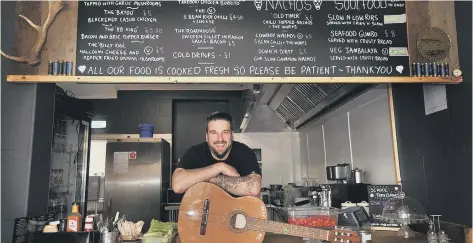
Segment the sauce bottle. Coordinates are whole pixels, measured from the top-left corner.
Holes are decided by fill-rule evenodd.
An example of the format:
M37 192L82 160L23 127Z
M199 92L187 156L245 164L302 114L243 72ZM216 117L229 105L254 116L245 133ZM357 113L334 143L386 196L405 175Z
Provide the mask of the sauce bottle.
M79 204L77 203L73 203L72 206L72 213L68 216L67 221L67 227L66 231L69 232L81 232L82 230L82 221L83 217L79 212Z

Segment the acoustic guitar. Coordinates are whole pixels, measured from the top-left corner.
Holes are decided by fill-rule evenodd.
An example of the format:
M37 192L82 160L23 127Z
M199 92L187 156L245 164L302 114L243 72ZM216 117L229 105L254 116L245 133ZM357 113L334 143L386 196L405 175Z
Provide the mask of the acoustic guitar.
M340 229L326 230L294 225L267 220L267 210L263 201L255 197L243 197L235 198L219 187L211 183L202 182L195 185L188 189L183 198L180 205L178 220L178 229L179 237L182 243L259 243L263 241L266 232L269 232L333 242L354 243L360 242L360 237L356 232Z

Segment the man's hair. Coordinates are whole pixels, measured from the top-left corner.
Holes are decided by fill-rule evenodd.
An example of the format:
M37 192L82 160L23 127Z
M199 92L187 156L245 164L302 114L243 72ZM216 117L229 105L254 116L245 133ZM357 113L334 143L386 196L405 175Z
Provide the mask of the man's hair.
M233 131L233 129L232 116L229 114L225 112L219 111L215 111L217 112L213 112L210 116L207 117L206 130L207 133L208 131L208 124L210 121L223 120L228 121L230 124L230 130Z

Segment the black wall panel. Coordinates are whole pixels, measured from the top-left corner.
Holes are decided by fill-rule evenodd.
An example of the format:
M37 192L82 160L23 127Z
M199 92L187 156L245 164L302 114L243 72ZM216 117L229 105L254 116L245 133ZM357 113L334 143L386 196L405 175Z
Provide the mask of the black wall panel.
M53 138L54 109L55 103L55 84L39 84L36 89L36 96L33 135L30 178L29 194L28 209L28 215L33 215L44 214L46 211L48 206L50 173L51 155L51 146Z
M172 133L173 163L177 163L180 156L182 156L185 151L192 146L205 141L206 125L206 117L215 111L221 111L230 112L229 107L229 101L199 101L177 100L173 102L173 131Z
M46 213L48 202L50 160L51 153L50 148L52 137L52 125L54 110L54 84L18 84L6 82L6 76L10 71L14 62L1 57L1 168L1 217L2 223L1 242L12 242L14 218L29 216ZM1 49L7 53L12 53L13 41L13 20L17 18L15 8L16 1L1 1L1 17L2 23L10 23L2 25L1 31L2 38Z
M448 109L425 116L422 84L401 84L393 85L393 95L396 120L401 176L404 190L406 194L420 201L429 214L441 214L444 221L471 226L472 204L472 58L472 37L472 3L468 1L455 1L455 6L459 48L460 62L464 77L463 83L456 85L447 85L447 99Z
M94 114L94 120L107 120L107 128L101 129L92 129L92 134L135 134L139 133L139 124L148 123L154 124L156 134L168 134L172 133L172 104L173 100L226 100L229 102L230 112L234 118L237 130L242 121L245 110L242 104L242 91L118 91L118 99L104 100L91 100Z

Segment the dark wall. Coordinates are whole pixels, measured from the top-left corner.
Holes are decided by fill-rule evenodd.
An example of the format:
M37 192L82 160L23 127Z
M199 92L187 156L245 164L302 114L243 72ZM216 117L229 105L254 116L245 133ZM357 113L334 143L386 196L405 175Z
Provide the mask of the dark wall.
M398 142L401 177L404 190L407 195L419 200L429 214L441 214L444 221L471 226L472 204L472 46L472 3L468 1L455 1L456 18L459 48L460 63L464 76L464 81L457 85L447 85L447 101L448 109L425 116L422 85L416 84L393 85L393 94Z
M49 180L49 172L44 172L49 170L50 158L50 152L48 144L52 135L52 120L54 97L54 84L15 84L6 82L6 76L11 68L13 62L1 57L1 153L1 217L2 223L1 242L11 242L13 231L13 225L15 217L22 217L46 212L48 200ZM1 49L7 53L12 53L13 41L13 21L18 18L15 13L15 1L1 1L1 20L3 24L1 30Z
M31 158L31 139L27 139L32 136L32 123L34 108L33 106L34 102L35 84L18 85L12 84L6 82L6 76L11 66L11 62L1 56L1 86L1 146L1 184L2 188L1 193L1 215L2 225L1 242L12 242L12 238L14 218L26 215L28 192L26 189L28 186L29 166ZM1 29L2 40L1 45L2 50L7 53L11 53L13 42L12 34L13 30L13 24L4 24ZM11 20L15 18L15 2L1 1L1 23L11 23Z
M172 101L188 99L191 100L224 100L229 101L230 111L235 120L235 126L239 129L245 110L242 106L242 91L119 91L117 99L105 100L90 100L93 106L94 120L107 120L107 127L103 129L92 129L92 134L135 134L139 133L139 124L148 123L154 124L155 127L154 134L172 134ZM188 122L192 125L192 120Z
M221 101L207 102L209 101L201 101L175 100L173 103L173 117L172 124L173 122L172 143L172 163L176 163L176 167L180 156L181 156L192 146L205 141L206 127L206 122L208 115L215 111L220 111L229 112L229 102Z
M36 86L36 97L34 105L35 109L33 120L33 126L30 173L29 182L30 180L28 199L29 198L27 215L36 215L45 213L48 206L50 173L51 153L51 142L53 138L54 104L55 106L55 87L51 84L42 84Z

